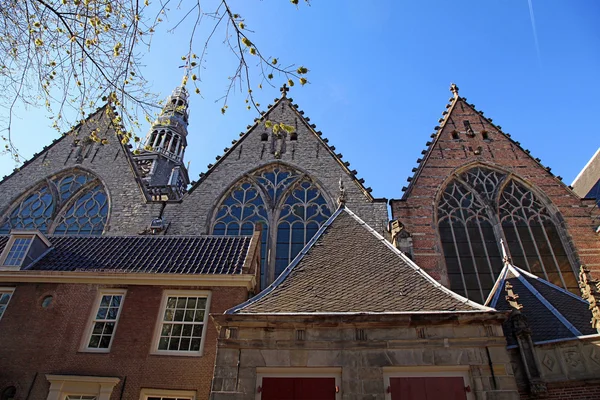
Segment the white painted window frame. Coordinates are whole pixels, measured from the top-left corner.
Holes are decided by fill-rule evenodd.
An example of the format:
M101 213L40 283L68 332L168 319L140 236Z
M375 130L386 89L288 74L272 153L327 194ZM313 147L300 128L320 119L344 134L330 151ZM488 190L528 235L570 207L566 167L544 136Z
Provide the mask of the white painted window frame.
M49 392L46 400L65 400L69 395L74 396L81 395L96 396L98 400L110 400L112 392L115 386L120 382L120 378L112 377L84 376L66 375L55 375L47 374L46 378L50 384Z
M11 234L10 238L5 246L4 250L0 256L0 271L17 271L21 269L24 260L28 253L35 238L35 233L29 234ZM30 239L29 244L25 250L23 258L19 265L5 265L6 260L15 243L16 239Z
M124 304L127 290L119 288L103 288L98 290L91 312L89 314L87 325L80 347L81 352L106 353L110 352L117 330L120 318ZM121 295L122 297L121 303L117 315L114 328L108 348L88 348L93 330L95 320L103 295Z
M4 315L4 314L8 308L8 306L10 303L14 294L15 288L16 287L0 287L0 295L3 294L9 294L10 296L8 302L6 303L4 312L1 314L0 315L0 321Z
M255 370L257 371L255 394L255 400L261 400L263 394L258 390L262 385L263 378L335 378L335 385L338 389L335 396L336 400L342 400L342 367L279 367L275 368L269 367L259 367Z
M475 400L474 388L471 382L469 366L450 366L446 367L440 366L432 366L416 367L383 367L384 388L385 392L385 400L392 400L391 393L387 391L391 386L390 378L435 377L462 377L463 379L464 387L470 387L471 391L466 393L467 400Z
M207 290L164 290L158 315L156 321L151 350L151 354L161 355L184 356L202 356L207 332L208 318L210 310L212 292ZM168 297L181 297L185 296L190 297L201 297L206 298L206 304L203 324L201 341L199 351L187 351L165 350L159 350L158 347L162 330L163 320Z
M184 399L195 400L197 399L197 395L196 391L182 390L174 390L156 389L152 389L142 388L140 395L140 400L148 400L149 397L162 397Z

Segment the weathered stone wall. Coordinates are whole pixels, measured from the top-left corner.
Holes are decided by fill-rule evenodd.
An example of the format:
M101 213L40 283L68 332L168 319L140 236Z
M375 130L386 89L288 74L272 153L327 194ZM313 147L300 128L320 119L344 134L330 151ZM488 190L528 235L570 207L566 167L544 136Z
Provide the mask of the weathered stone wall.
M69 169L78 168L88 171L98 176L106 188L109 199L109 218L104 234L111 235L134 235L148 227L151 220L159 215L161 204L147 204L138 184L124 149L110 123L110 115L106 114L105 109L101 109L80 126L76 135L70 134L54 142L22 167L0 183L0 220L11 210L11 206L25 193L47 178ZM84 142L88 139L92 130L96 130L99 137L108 140L107 144L91 143L80 149L74 141ZM81 156L78 161L77 155L80 151Z
M594 386L593 381L597 380L596 384L600 384L599 378L600 374L600 337L593 336L585 338L552 343L535 345L535 350L539 363L543 381L547 383L549 390L564 387L572 391L576 388ZM527 393L527 384L526 377L519 352L516 348L510 350L513 369L517 378L517 382L522 392ZM588 398L575 396L566 398ZM585 394L587 390L580 392Z
M501 327L498 323L485 326L481 323L471 325L449 324L430 326L414 326L378 327L365 325L359 334L356 327L340 324L317 324L304 326L300 323L295 327L278 327L275 316L270 322L272 327L237 327L236 339L228 339L222 330L218 345L211 400L254 399L257 385L257 368L278 368L283 372L291 367L309 369L316 367L340 367L342 372L340 392L343 399L384 399L386 391L383 372L392 367L427 367L434 371L464 366L469 375L470 385L476 399L518 399L517 388ZM297 329L305 329L304 340L297 340Z
M272 108L266 118L276 122L281 122L295 127L297 134L297 140L291 140L290 135L284 132L284 147L281 142L273 144L274 138L271 130L260 123L254 127L221 158L209 170L204 178L184 198L181 204L169 204L165 211L165 220L171 223L169 234L203 234L210 233L210 224L214 208L230 187L246 174L256 169L272 163L282 163L310 175L321 188L332 208L336 209L339 192L339 182L341 177L346 188L347 206L380 233L384 232L388 220L387 205L385 201L375 201L357 182L330 150L304 121L303 117L297 112L289 99L284 98ZM263 142L262 137L266 133L269 139ZM278 156L272 152L273 148L280 152Z

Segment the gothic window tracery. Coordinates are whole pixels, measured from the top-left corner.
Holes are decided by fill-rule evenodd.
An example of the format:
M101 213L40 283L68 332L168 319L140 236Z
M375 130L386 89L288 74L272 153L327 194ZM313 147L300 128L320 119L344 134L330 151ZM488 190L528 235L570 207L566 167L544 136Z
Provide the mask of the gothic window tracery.
M570 290L577 290L577 282L557 225L544 204L529 190L506 174L483 167L475 167L455 177L445 188L439 200L437 210L439 235L444 255L451 289L475 301L484 302L503 266L499 243L501 238L505 239L513 263L557 285Z
M77 170L64 173L52 179L48 179L12 206L7 215L0 220L0 234L6 234L15 229L37 229L44 233L98 235L102 233L108 217L108 198L102 185L97 178L90 174ZM55 220L58 224L52 224Z
M278 276L289 263L315 234L319 228L331 215L331 211L323 194L310 178L297 171L279 164L273 164L245 177L232 187L216 209L211 232L216 235L251 235L258 224L262 225L262 258L261 279L263 287L271 279Z

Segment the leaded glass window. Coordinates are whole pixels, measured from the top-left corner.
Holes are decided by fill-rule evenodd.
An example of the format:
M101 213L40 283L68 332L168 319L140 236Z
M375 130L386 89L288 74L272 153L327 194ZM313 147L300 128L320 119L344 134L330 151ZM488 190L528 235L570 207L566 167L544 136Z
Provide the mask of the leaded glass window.
M102 185L97 178L90 174L82 171L71 171L50 179L46 179L33 190L16 203L0 221L0 234L6 234L15 229L29 230L37 229L44 233L71 234L87 234L98 235L102 233L108 217L108 197Z
M280 214L277 227L277 240L275 270L275 274L277 277L302 249L307 242L315 235L319 228L331 215L331 213L326 201L318 188L308 180L304 180L293 188L287 196L280 209Z
M557 226L551 217L546 206L537 199L533 193L517 182L511 181L502 192L499 201L499 212L501 225L514 263L523 266L533 273L550 282L578 293L578 283L564 247L561 242L559 231Z
M211 232L216 235L251 235L256 225L262 225L262 257L261 280L263 286L279 275L282 271L316 233L319 228L331 215L331 210L323 194L310 178L300 172L279 164L273 164L245 177L232 186L216 209Z
M475 301L484 302L503 266L499 245L500 238L504 238L508 246L508 251L515 264L553 283L570 290L577 291L577 282L557 225L545 206L533 193L515 180L500 172L482 167L476 167L456 176L444 189L439 201L437 210L439 234L451 289Z
M55 203L49 185L44 185L27 196L13 208L6 220L0 227L0 233L7 234L13 229L19 229L26 230L37 229L43 232L47 232L49 222L55 210Z
M108 199L106 193L101 185L97 185L76 199L63 215L60 217L59 222L54 232L56 234L62 234L75 235L79 234L92 235L101 235L107 220L108 212Z

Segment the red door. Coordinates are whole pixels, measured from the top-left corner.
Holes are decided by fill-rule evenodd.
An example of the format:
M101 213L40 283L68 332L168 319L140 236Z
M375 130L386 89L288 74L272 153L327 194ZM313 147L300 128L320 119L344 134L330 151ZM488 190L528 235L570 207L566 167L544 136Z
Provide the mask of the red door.
M390 387L392 400L436 400L440 399L449 400L466 400L466 393L464 385L464 381L462 377L404 377L400 378L390 378Z
M335 384L335 378L286 378L264 377L262 381L261 400L335 400L336 389Z

